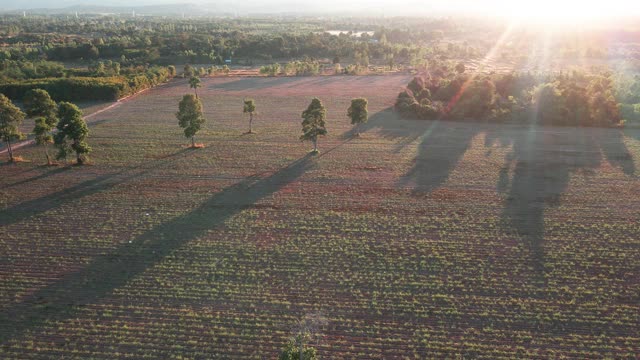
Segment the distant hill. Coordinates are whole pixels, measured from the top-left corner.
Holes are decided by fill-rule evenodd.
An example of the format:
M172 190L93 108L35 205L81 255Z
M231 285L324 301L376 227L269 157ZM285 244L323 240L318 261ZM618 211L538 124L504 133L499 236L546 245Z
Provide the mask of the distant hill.
M165 5L127 6L82 5L73 5L65 7L47 8L17 9L6 11L10 13L19 13L25 10L29 13L34 14L61 14L68 13L72 14L76 12L83 14L131 14L135 11L135 15L172 16L179 16L182 14L192 16L197 14L202 15L209 15L227 13L234 13L227 7L226 9L218 4L205 7L193 4L167 4Z
M18 1L8 4L4 4L0 1L0 13L21 13L25 11L32 14L74 14L76 11L81 14L130 14L134 11L140 15L167 16L180 16L184 14L188 16L277 14L323 14L362 15L364 10L367 14L390 14L393 10L386 5L382 6L385 0L354 0L353 2L337 4L335 0L325 2L309 3L302 7L296 0L274 0L269 2L254 0L243 1L237 0L226 0L218 1L208 0L144 0L140 1L110 0L31 0L27 3ZM189 3L175 3L185 1Z

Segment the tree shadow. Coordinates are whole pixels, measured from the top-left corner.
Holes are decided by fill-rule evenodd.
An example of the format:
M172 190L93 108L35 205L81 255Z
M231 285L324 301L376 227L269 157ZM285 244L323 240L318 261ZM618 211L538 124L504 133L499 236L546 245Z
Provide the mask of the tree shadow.
M436 121L422 134L418 148L418 152L414 160L414 164L407 174L398 182L404 186L413 185L415 193L429 193L441 186L447 181L455 168L470 146L472 140L481 129L482 125L476 124Z
M6 185L5 187L8 188L28 183L42 179L47 178L66 171L71 168L66 166L61 166L53 168L47 165L43 165L40 167L48 170L36 176L11 183Z
M606 159L612 166L620 168L627 176L634 176L636 172L636 165L632 156L624 142L624 133L618 129L604 129L601 131L596 131L596 135L598 143ZM640 136L638 136L638 140L640 140Z
M393 108L388 108L373 115L368 122L362 125L358 129L354 128L341 135L340 139L350 139L358 132L363 133L376 131L379 136L385 139L395 141L394 152L401 152L408 146L417 143L417 153L413 161L413 166L397 183L401 186L412 186L415 194L431 192L446 182L460 160L469 147L474 136L479 133L483 126L477 123L403 119Z
M569 184L572 173L581 172L586 175L593 174L599 168L604 157L627 175L633 174L635 169L632 159L619 131L610 129L570 128L551 128L531 126L527 128L519 127L498 127L493 134L487 134L485 146L491 146L498 142L501 146L512 145L512 150L500 172L496 187L499 192L506 194L502 216L502 221L515 230L518 235L528 246L530 255L530 267L535 274L534 283L540 286L545 286L545 252L544 248L545 230L545 211L560 204Z
M159 168L162 168L175 160L175 158L189 151L189 149L183 149L161 160L150 162L143 167L129 173L123 170L119 172L102 175L79 183L54 193L18 204L0 211L0 227L10 225L57 208L64 204L114 187L120 184ZM71 166L65 166L47 173L16 183L11 184L10 186L15 186L21 183L26 183L40 179L65 171L70 170Z
M192 211L159 225L125 244L121 245L108 255L99 257L80 271L70 274L50 285L37 291L22 302L4 309L0 314L0 345L28 330L35 328L50 320L63 320L69 318L79 307L99 300L117 288L123 286L133 278L160 261L173 251L192 240L205 234L208 230L220 225L230 218L294 181L314 166L316 157L307 155L265 178L254 176L245 179L219 192Z
M345 140L352 139L358 133L363 134L369 132L377 131L379 136L384 139L395 141L394 152L399 152L407 146L414 142L424 134L433 122L421 120L408 120L403 118L391 108L387 108L372 115L366 123L360 125L358 128L354 127L339 136L339 140Z

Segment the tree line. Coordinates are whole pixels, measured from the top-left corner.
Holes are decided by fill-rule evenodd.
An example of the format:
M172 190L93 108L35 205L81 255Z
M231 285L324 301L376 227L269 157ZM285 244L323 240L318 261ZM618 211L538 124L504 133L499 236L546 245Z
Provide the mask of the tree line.
M0 139L6 144L10 163L23 160L15 156L13 144L25 138L19 127L26 117L34 119L35 126L32 131L37 145L43 146L48 165L55 165L49 152L49 145L53 144L57 149L56 160L66 159L70 155L75 154L76 164L81 165L87 161L87 156L92 150L87 141L89 131L80 109L74 104L67 102L56 103L45 89L32 89L27 92L23 100L25 112L12 103L10 99L0 93ZM190 88L194 89L194 94L185 94L180 101L175 115L185 137L190 139L192 148L203 147L195 142L195 137L205 122L202 103L196 92L200 85L200 79L194 76L189 81ZM312 154L318 153L318 138L327 134L326 123L326 109L319 98L313 98L307 109L302 112L302 134L299 140L312 142L313 146ZM355 128L355 136L359 136L358 127L368 121L367 99L358 98L351 101L351 105L347 110L347 114ZM255 99L243 98L243 112L249 116L249 134L253 133L253 121L257 111Z
M44 89L35 89L27 92L24 99L25 113L16 106L4 95L0 94L0 139L6 143L10 162L16 162L22 160L14 155L12 143L24 139L25 135L20 130L20 126L26 116L34 119L35 124L33 131L36 143L43 146L48 165L54 165L48 150L48 145L53 144L58 150L56 156L57 160L66 159L70 154L75 154L77 164L81 165L85 163L87 154L91 153L91 148L86 141L89 131L80 109L75 105L69 102L56 103Z
M621 111L624 105L618 102L617 97L621 99L612 74L604 71L585 72L577 71L548 74L517 73L499 74L467 74L463 65L450 69L435 66L415 77L399 95L395 106L404 116L421 119L438 119L498 122L531 122L543 125L576 126L615 126L621 124L623 117Z

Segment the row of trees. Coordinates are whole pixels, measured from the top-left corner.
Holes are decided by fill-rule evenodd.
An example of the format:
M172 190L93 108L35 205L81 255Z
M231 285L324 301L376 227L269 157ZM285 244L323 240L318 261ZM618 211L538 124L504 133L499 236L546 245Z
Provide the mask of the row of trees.
M173 76L169 68L140 66L140 67L121 70L122 75L114 76L104 73L105 77L94 77L78 76L29 79L19 81L11 80L0 84L0 92L12 99L23 99L29 90L38 89L45 89L55 100L74 101L92 101L99 100L114 101L126 96L168 81Z
M188 94L184 95L178 106L179 109L176 115L180 127L184 129L184 136L191 139L191 146L194 148L198 147L195 141L195 136L205 122L202 103L198 97L197 90L200 86L200 80L196 77L192 77L189 82L190 88L194 89L194 94ZM318 153L318 138L327 134L326 123L326 109L319 98L313 98L307 109L302 112L302 134L299 140L306 141L311 141L313 145L312 153ZM363 98L352 99L350 107L347 110L347 115L351 120L351 124L355 126L354 136L359 136L359 126L367 122L368 118L367 99ZM254 100L246 98L243 101L243 113L249 114L249 129L248 133L253 133L252 127L254 115L256 114L256 105Z
M26 138L19 128L25 117L33 118L35 122L33 132L36 144L44 146L47 164L53 165L48 149L48 144L54 144L58 150L56 159L66 159L70 154L75 153L77 164L82 165L86 160L86 155L92 151L86 140L89 134L88 128L83 118L81 110L74 104L67 102L56 103L45 90L35 89L28 92L24 99L25 113L13 104L9 98L0 93L0 139L6 143L10 163L19 160L15 155L11 143Z

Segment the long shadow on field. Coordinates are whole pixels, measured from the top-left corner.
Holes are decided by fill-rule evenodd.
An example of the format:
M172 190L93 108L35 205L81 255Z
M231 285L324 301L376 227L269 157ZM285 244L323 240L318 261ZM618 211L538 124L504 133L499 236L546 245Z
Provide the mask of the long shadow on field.
M515 127L494 128L494 133L487 132L486 145L491 146L496 143L505 146L511 145L512 149L501 172L497 187L499 191L507 194L502 215L502 219L516 230L518 234L527 244L530 254L531 266L536 276L534 282L541 286L545 286L545 259L544 246L545 228L544 221L546 209L559 205L566 190L572 173L580 171L586 174L592 173L600 167L603 156L612 164L631 176L635 171L634 164L618 130L608 129L573 128L549 128L532 126L527 128ZM512 177L508 179L511 171Z
M359 130L362 134L376 129L383 138L396 141L394 152L400 152L408 146L417 143L417 152L411 168L397 183L402 186L412 186L415 193L427 193L436 189L445 183L456 166L469 147L473 138L481 129L483 125L458 122L415 120L404 120L390 108L373 115L367 123L361 126ZM352 137L357 130L353 129L342 135L343 139Z
M399 152L407 146L419 139L429 128L431 122L418 120L408 120L404 119L396 112L391 108L387 108L372 115L369 119L367 123L361 125L357 128L354 127L340 136L341 140L352 139L357 132L364 133L377 130L382 138L396 141L395 152Z
M73 309L98 300L109 294L113 289L123 286L133 278L163 259L173 251L226 221L226 220L297 179L315 164L314 156L307 155L268 177L261 179L254 177L248 178L216 194L191 212L164 223L133 239L130 243L121 245L110 254L96 259L83 270L69 275L38 291L23 302L5 309L0 314L0 345L28 330L39 326L48 320L63 320L73 315Z
M190 149L183 149L163 159L145 164L144 167L128 173L124 171L102 175L90 179L71 186L57 192L38 198L24 202L0 211L0 227L7 226L41 214L59 207L65 204L96 193L110 189L118 185L149 172L165 166L171 162L177 157L190 151ZM34 178L24 180L20 183L25 183L38 180L48 176L49 172ZM74 171L67 167L52 170L53 175L65 171ZM18 185L18 183L14 183L9 186ZM84 170L77 170L81 172Z
M59 173L65 172L70 167L61 167L51 168L45 165L46 166L42 166L47 168L45 172L43 172L36 176L11 183L6 185L6 188L8 188L28 183L53 176Z
M440 122L435 121L422 136L414 162L413 166L410 170L400 181L401 185L413 185L416 193L433 191L445 183L457 165L468 149L474 136L479 132L481 125L464 123Z

